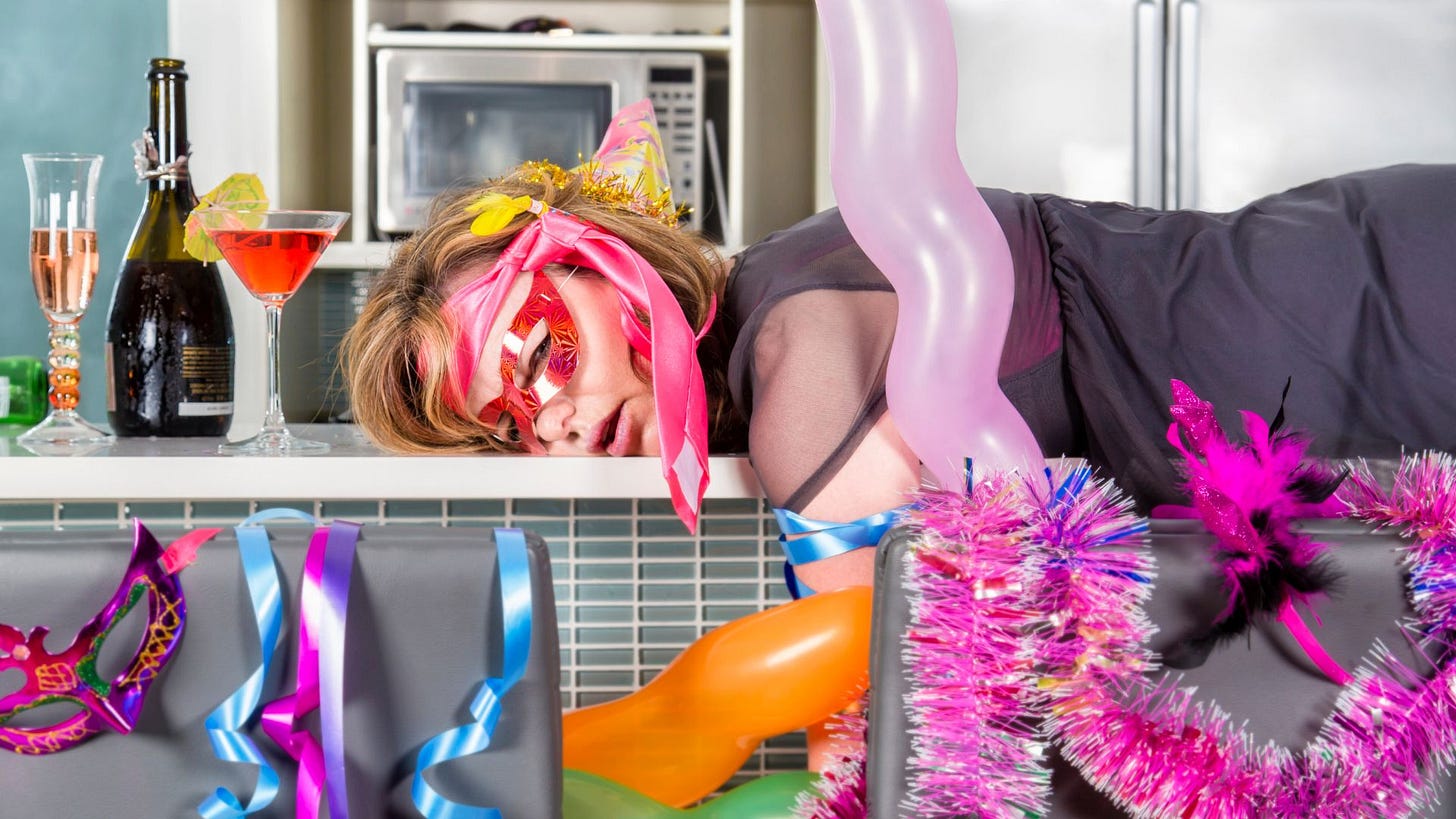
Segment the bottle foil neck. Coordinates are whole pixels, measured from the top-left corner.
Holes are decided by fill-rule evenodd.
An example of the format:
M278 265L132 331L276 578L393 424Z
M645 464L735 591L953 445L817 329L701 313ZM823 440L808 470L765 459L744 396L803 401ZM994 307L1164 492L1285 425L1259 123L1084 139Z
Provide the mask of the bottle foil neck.
M190 146L187 136L186 117L185 73L181 69L181 61L152 60L152 70L148 76L150 91L149 123L141 138L133 144L135 155L134 162L139 179L151 182L175 182L189 178L188 165Z
M189 153L184 152L163 162L160 156L151 130L143 131L143 136L133 142L134 154L134 165L139 181L146 181L152 189L172 186L186 181L190 186Z

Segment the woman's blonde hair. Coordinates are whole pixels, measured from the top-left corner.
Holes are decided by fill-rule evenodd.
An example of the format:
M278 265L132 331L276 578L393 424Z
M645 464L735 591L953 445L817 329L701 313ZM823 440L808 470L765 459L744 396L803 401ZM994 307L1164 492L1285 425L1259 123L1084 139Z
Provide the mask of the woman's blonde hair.
M682 307L689 324L699 332L710 317L710 303L723 295L723 263L714 245L693 232L679 229L584 195L578 177L561 186L519 174L441 196L433 203L425 228L396 245L389 265L374 281L362 313L343 339L341 359L354 419L378 446L399 453L423 453L513 451L519 448L499 440L487 425L454 409L445 399L447 366L457 341L443 311L446 298L459 284L458 275L468 267L492 262L534 217L524 213L505 228L489 236L477 236L470 229L475 216L466 207L489 192L530 197L584 219L618 236L658 270ZM716 450L742 448L743 424L727 397L726 368L731 332L720 317L698 348L708 390L710 438Z

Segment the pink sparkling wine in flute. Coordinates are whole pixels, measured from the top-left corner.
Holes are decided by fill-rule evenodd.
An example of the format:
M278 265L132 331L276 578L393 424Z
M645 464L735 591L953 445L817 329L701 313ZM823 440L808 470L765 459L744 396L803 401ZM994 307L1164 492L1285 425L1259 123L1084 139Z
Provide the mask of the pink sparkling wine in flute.
M95 216L95 201L103 158L94 154L47 153L22 155L29 183L31 236L29 246L30 269L37 300L50 325L48 362L50 411L44 421L17 437L17 443L38 454L81 455L112 442L114 436L84 420L78 413L80 372L79 324L90 303L99 261Z
M85 312L91 299L99 260L95 230L62 230L34 229L31 234L30 263L34 288L42 309L50 320L67 323L78 321Z

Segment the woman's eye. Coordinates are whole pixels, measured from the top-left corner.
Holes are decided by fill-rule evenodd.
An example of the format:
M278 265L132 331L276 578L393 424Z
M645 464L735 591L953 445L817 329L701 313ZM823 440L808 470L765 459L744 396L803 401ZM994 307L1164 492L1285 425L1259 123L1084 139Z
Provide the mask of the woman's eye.
M544 339L532 351L528 367L531 383L535 382L543 372L548 360L550 346L549 339Z
M550 335L543 321L538 323L527 336L524 341L523 349L515 370L514 381L518 388L527 389L539 378L544 369L549 357L551 342Z
M498 438L506 443L517 444L522 440L515 418L512 414L503 412L496 423L495 433Z

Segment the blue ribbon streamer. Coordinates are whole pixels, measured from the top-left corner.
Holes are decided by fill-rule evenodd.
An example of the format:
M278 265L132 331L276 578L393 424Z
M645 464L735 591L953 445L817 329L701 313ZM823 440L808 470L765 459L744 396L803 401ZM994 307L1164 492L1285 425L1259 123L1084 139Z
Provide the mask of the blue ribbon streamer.
M905 505L845 523L813 520L783 508L775 508L774 513L781 531L778 540L786 555L785 576L791 595L796 599L813 594L812 590L798 582L792 567L825 559L849 552L859 548L875 546L911 507ZM791 540L790 535L802 535Z
M257 708L279 638L282 621L281 585L271 546L265 529L260 524L270 520L285 518L316 522L312 516L294 509L279 508L261 511L247 518L235 528L239 552L251 598L262 654L261 663L242 685L209 714L204 722L216 756L222 761L251 764L259 768L257 783L252 796L246 805L226 787L220 787L197 807L198 813L207 819L230 819L255 813L272 803L279 789L279 777L242 730Z
M503 628L500 641L504 657L502 674L483 681L469 709L475 722L444 731L426 742L417 755L412 787L412 798L417 809L428 819L502 819L500 809L472 806L453 802L436 792L424 778L424 770L448 761L485 750L489 745L502 712L504 695L523 677L528 657L532 626L532 601L527 547L524 535L520 529L495 529L497 567L496 578L501 594Z

